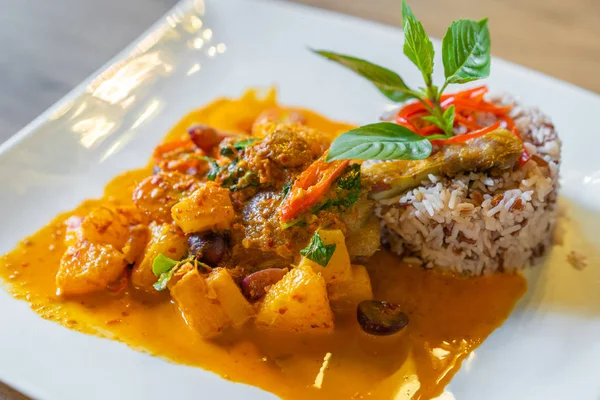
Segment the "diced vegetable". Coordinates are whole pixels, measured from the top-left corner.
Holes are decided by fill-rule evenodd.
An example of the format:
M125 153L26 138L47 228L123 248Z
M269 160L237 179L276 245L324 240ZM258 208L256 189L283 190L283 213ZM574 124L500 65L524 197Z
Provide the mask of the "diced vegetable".
M234 210L230 199L229 190L221 187L217 184L213 182L207 182L199 185L201 186L189 196L185 198L173 206L171 210L171 214L173 219L181 228L186 233L200 232L215 229L224 230L230 228L234 218Z
M334 324L333 315L328 301L325 280L306 265L300 265L289 272L278 282L273 285L265 297L257 316L256 325L270 330L282 332L311 333L332 332Z
M224 268L214 268L207 278L208 285L216 294L221 306L231 321L233 326L240 326L250 319L255 313L254 309L242 294L242 292L233 279L229 271Z
M335 251L325 267L305 257L302 258L300 265L309 267L317 273L321 274L328 284L339 281L345 281L351 278L351 266L349 254L346 245L344 236L341 230L330 230L320 229L317 234L325 245L335 245Z
M336 312L355 312L357 305L364 300L369 300L373 298L371 282L366 268L361 265L352 265L352 277L348 280L328 285L328 296L332 309Z
M171 224L160 224L152 223L150 226L150 239L141 257L134 266L131 278L132 282L136 287L144 289L148 291L154 291L153 286L157 279L152 270L152 266L155 259L160 253L172 259L179 260L183 258L188 252L187 241L184 234L175 226Z
M376 216L372 216L361 228L354 232L346 238L346 244L349 254L353 257L370 257L380 248L381 238L380 224L379 220Z
M227 327L231 325L231 321L218 300L217 295L214 289L210 287L205 278L200 274L198 270L189 263L180 268L175 274L177 279L173 279L169 286L171 295L178 305L183 315L188 326L197 332L204 338L212 338L218 335Z
M110 245L92 243L85 241L80 241L74 246L70 246L61 258L60 265L56 278L57 294L61 296L65 296L78 295L97 291L104 290L108 284L118 279L121 275L126 267L126 262L122 253Z

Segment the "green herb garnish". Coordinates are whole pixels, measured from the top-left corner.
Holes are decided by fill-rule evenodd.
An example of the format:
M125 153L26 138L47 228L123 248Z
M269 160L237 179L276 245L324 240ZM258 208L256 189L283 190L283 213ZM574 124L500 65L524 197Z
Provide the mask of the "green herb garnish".
M240 150L245 149L245 148L259 140L258 138L247 138L249 139L242 140L234 143L233 146L236 150Z
M443 85L439 89L433 82L434 52L433 45L422 25L415 17L405 0L402 0L402 12L405 41L403 52L420 71L424 79L425 87L416 90L409 87L397 73L367 61L358 58L322 50L312 50L317 54L345 66L372 82L386 97L395 102L401 102L411 99L421 102L429 115L422 118L439 127L444 133L426 137L418 135L406 128L392 123L381 123L363 126L340 135L333 143L326 161L345 159L380 160L400 159L405 160L425 159L431 154L432 148L429 140L446 139L453 136L454 114L454 106L443 109L441 102L442 93L449 84L460 84L488 77L490 72L490 37L486 18L479 21L469 20L460 20L452 23L442 41L442 55L445 77Z
M330 196L324 203L316 205L311 211L315 214L322 210L327 210L335 206L340 211L345 210L353 205L359 199L361 190L361 185L360 164L352 164L347 167L342 176L340 176L332 188L332 192Z
M230 191L234 192L246 189L252 187L256 187L260 186L259 178L257 174L253 172L249 171L241 178L236 182L236 184L228 187Z
M389 122L382 122L363 126L349 131L339 136L332 144L326 159L328 161L347 159L372 160L388 160L395 159L412 160L425 159L431 154L432 144L428 139L413 132L406 127Z
M161 291L165 289L169 281L173 274L177 269L176 267L188 260L179 261L171 259L161 253L154 260L152 266L152 271L159 279L153 286L157 291Z
M291 190L292 186L290 183L286 183L283 187L282 192L282 201L284 201L287 197L289 194Z
M325 245L321 239L319 235L317 230L313 235L310 242L306 248L300 250L300 254L310 260L315 262L324 267L326 267L334 253L337 245L333 244Z
M220 151L220 155L228 157L229 156L234 155L234 151L229 147L221 147Z
M309 224L302 218L298 218L300 219L293 220L282 224L281 228L284 230L288 229L295 226L300 227L305 227Z
M206 176L208 180L213 181L214 181L219 173L223 167L222 167L218 164L216 160L210 157L206 156L195 155L191 155L191 157L204 161L208 162L210 165L210 169Z

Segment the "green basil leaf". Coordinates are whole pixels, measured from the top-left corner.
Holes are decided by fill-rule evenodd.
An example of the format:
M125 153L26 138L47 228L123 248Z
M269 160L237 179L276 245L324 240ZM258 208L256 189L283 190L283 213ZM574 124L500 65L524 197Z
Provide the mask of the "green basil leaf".
M442 52L446 81L448 83L464 83L483 78L489 76L491 59L490 52L491 42L486 18L480 21L468 20L460 20L452 23L442 41Z
M391 100L397 102L401 102L415 97L414 93L405 83L399 75L392 71L385 68L361 59L332 52L321 50L311 50L314 52L330 60L338 63L352 70L358 74L372 82L383 94Z
M432 76L434 65L434 50L433 45L426 33L422 25L415 17L405 0L402 0L402 10L403 26L405 38L404 46L403 50L405 55L418 67L421 72L428 87L432 84Z
M317 231L313 235L309 244L306 248L300 250L300 254L312 261L314 261L325 268L333 255L337 245L333 244L325 245L321 239Z
M178 268L171 268L171 269L165 272L160 275L158 281L153 284L154 289L158 291L162 291L162 290L166 289L167 286L169 281L174 273L177 269Z
M161 252L154 260L152 266L152 270L155 276L159 277L164 273L170 271L175 266L179 263L179 261L171 259L163 254Z
M444 111L443 116L443 120L438 119L438 117L434 116L426 116L422 117L422 119L431 123L432 123L440 128L445 132L449 134L448 132L452 132L454 124L455 112L455 107L456 106L452 105Z
M349 131L337 137L330 147L326 160L329 161L345 159L372 160L410 160L425 159L431 154L432 146L428 139L415 133L403 126L388 122L381 122L360 127Z
M291 183L287 183L283 186L282 193L282 200L285 200L290 192L292 187Z
M454 128L455 111L455 107L456 106L452 105L446 109L443 114L444 122L445 120L446 127L444 130L447 132L452 132Z
M240 150L245 149L245 148L259 140L258 138L247 138L249 139L242 140L234 143L233 147L237 150Z

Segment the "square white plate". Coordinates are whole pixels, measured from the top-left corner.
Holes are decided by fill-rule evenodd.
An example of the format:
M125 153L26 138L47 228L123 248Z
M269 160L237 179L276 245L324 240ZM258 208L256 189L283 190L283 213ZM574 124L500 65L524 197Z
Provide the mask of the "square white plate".
M196 0L182 3L99 72L0 147L0 254L9 251L21 238L36 231L58 213L72 208L84 199L99 196L105 184L117 173L144 165L153 147L174 123L187 112L219 96L237 96L247 87L278 84L283 104L311 107L333 118L360 123L374 122L387 104L367 82L309 53L307 45L361 56L401 72L408 82L419 83L418 73L401 54L402 36L400 30L345 16L284 3L254 0ZM535 104L552 117L563 139L562 196L567 208L565 245L553 249L545 264L528 272L530 289L507 321L468 360L447 389L458 399L600 399L600 256L600 159L597 155L599 96L513 64L495 59L489 81L492 91L508 91L527 104ZM17 301L0 289L0 379L35 398L63 400L96 399L234 398L259 399L275 397L258 389L232 383L200 369L172 364L129 349L123 344L74 332L39 317L23 302ZM572 249L584 251L591 265L581 272L565 264L565 255Z

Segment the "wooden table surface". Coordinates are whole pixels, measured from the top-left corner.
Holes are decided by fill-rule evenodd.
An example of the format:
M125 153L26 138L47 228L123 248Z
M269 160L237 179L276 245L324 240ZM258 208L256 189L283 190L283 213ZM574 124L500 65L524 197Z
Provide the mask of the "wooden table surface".
M177 0L0 0L0 111L0 142L4 141L106 62L175 4ZM494 55L544 72L596 92L600 93L600 0L413 0L410 5L431 36L442 37L451 20L462 18L476 18L489 17ZM347 13L393 25L400 24L400 0L292 0L297 2ZM0 400L19 400L25 398L0 383Z

